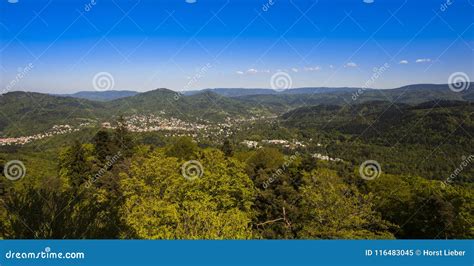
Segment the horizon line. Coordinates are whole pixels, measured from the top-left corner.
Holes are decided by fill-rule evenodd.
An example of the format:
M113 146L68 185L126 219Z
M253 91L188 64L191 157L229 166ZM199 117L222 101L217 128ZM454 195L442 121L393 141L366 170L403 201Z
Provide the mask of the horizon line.
M0 93L0 95L16 92L34 93L54 95L60 96L63 95L72 95L77 93L86 92L98 93L117 92L128 92L143 93L150 92L158 90L167 90L178 93L189 92L196 92L208 90L214 90L218 89L229 90L235 89L250 90L267 90L277 92L277 93L287 91L301 89L309 89L313 88L322 89L352 89L375 90L393 90L411 86L428 85L443 86L441 85L448 86L455 83L416 83L390 88L375 88L363 87L341 86L327 87L309 86L290 88L285 89L281 90L277 90L272 88L256 87L222 87L206 88L187 90L175 90L167 88L161 87L156 88L151 90L141 91L129 89L118 89L99 91L101 90L79 90L74 92L66 93L34 92L36 91L18 90L6 91L6 89ZM473 84L474 81L472 81L468 84Z

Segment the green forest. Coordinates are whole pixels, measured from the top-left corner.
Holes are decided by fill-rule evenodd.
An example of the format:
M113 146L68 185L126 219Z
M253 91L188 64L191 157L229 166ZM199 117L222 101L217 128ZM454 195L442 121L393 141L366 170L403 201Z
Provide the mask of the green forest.
M340 265L407 264L457 265L472 258L474 234L474 0L463 1L331 0L233 0L82 0L7 0L0 4L0 239L7 264L39 260L60 264L52 259L75 259L56 254L83 253L82 264L118 264L148 263L147 256L163 264L217 265L221 261L236 265L308 265L312 262ZM144 241L140 240L207 240L203 241ZM124 241L85 241L81 240L128 240Z
M435 161L416 167L406 162L419 155L409 145L417 145L419 149L427 149L438 136L434 133L423 140L411 143L421 133L417 131L390 154L387 147L370 135L354 142L359 122L338 124L351 110L341 110L337 107L316 107L308 109L296 110L298 116L287 114L274 123L256 123L215 144L186 137L166 137L161 134L140 134L129 132L126 122L119 116L114 129L90 130L57 137L30 147L4 149L0 156L0 166L19 156L28 167L26 177L17 182L1 178L0 237L6 239L272 239L470 239L474 237L474 228L472 171L467 169L454 182L444 182L445 174L434 178L438 169L454 171L452 165ZM272 135L308 137L327 144L319 148L338 156L341 150L347 151L343 162L316 160L309 151L317 149L316 145L294 150L287 150L271 146L250 149L237 144L242 137L258 140ZM384 167L379 177L366 181L360 177L359 168L362 158L378 158ZM318 123L316 117L335 108L340 119L329 125L328 131L315 131L309 122ZM472 151L472 139L460 135L447 149L454 149L464 145L464 151ZM473 115L468 104L457 115L469 122L462 114ZM442 117L453 106L433 112L434 117ZM421 111L411 107L406 119ZM394 155L403 155L404 161L392 160ZM386 119L404 119L396 114ZM425 118L425 134L430 120ZM380 127L393 125L382 121ZM344 147L350 143L354 146L350 149ZM393 130L386 130L389 138ZM360 112L368 109L358 106Z
M447 85L413 85L386 91L368 90L353 99L356 88L303 88L278 92L270 90L219 89L183 94L163 89L102 101L24 92L12 92L0 96L0 165L0 238L7 239L395 239L474 239L474 166L474 110L472 89L459 93L452 92ZM11 168L13 162L20 162L19 168ZM21 176L18 180L10 178L16 174Z

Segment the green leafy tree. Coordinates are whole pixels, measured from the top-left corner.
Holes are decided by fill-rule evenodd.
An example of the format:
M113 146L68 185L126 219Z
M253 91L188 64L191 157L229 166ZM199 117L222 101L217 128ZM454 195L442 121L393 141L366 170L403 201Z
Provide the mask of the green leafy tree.
M107 159L108 156L110 156L115 153L117 148L114 147L111 137L108 131L102 129L97 132L93 138L93 142L95 149L95 153L100 162L105 163Z
M199 163L194 165L201 175L192 181L183 177L181 169L183 161L175 157L169 157L161 150L155 151L143 158L138 158L132 162L130 172L120 180L125 199L121 217L129 230L123 233L123 237L130 238L161 239L240 239L252 237L251 224L251 209L254 192L252 182L245 173L243 164L233 159L226 159L222 152L212 149L208 149L197 152L195 156Z
M298 156L286 157L276 149L268 148L262 148L257 151L247 159L247 170L253 181L257 190L257 194L255 200L254 209L256 214L254 220L254 227L260 236L264 238L276 239L285 238L283 239L295 238L300 226L298 223L299 214L298 205L300 198L298 190L299 170L297 167Z
M79 141L75 141L74 144L64 151L60 156L60 170L59 175L64 179L73 187L77 188L87 181L91 179L91 164L87 157L88 156L86 149Z
M299 238L313 239L389 239L394 237L389 231L391 224L381 218L379 214L375 212L372 202L372 196L360 193L356 187L347 184L333 171L325 169L319 169L305 175L304 180L304 184L300 191L302 198L300 207L302 211L301 220L302 228L299 234Z
M234 150L234 148L230 140L226 138L224 141L221 149L225 156L229 157L233 156Z
M176 137L178 138L174 138L168 146L166 150L166 155L171 157L175 157L181 159L187 160L191 159L194 155L198 148L197 144L189 137Z
M431 181L419 177L392 175L385 174L366 184L370 192L376 195L375 202L376 209L382 214L384 219L400 226L400 228L393 231L397 238L426 238L430 239L439 238L474 238L474 230L471 225L474 220L474 216L472 209L474 198L473 188L469 186L464 187L456 185L451 185L443 184L439 181Z
M23 189L10 194L5 199L2 207L5 212L1 216L6 218L1 227L0 238L17 239L70 239L93 238L117 238L120 226L110 215L110 204L93 191L80 188L80 192L76 189L71 188L63 191L55 191L48 188L36 188L28 186Z
M128 130L128 126L126 121L123 116L119 116L119 117L116 123L117 125L115 129L113 138L114 142L114 145L121 151L124 156L128 157L132 155L133 154L134 142Z

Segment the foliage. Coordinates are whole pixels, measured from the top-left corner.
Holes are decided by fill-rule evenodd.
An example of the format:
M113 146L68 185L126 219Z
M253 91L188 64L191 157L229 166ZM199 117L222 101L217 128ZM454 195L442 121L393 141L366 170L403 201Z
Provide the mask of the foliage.
M437 181L430 181L419 177L387 175L383 175L377 179L367 183L368 190L376 196L375 205L377 210L381 213L383 218L393 223L400 225L400 228L394 232L395 236L399 238L426 238L430 239L441 238L474 238L474 229L472 225L474 217L473 210L474 195L471 187L464 188L460 186L454 186Z
M114 130L89 128L63 136L59 135L20 147L0 147L0 166L11 160L21 160L27 167L27 176L14 182L2 177L0 181L0 238L118 238L159 239L322 239L459 238L473 239L473 186L474 168L466 166L460 171L455 170L472 151L473 141L472 105L464 102L429 102L415 106L397 103L363 102L352 106L326 105L296 109L278 118L239 124L231 138L222 135L207 139L193 139L189 137L167 137L164 132L129 133L124 117L119 117ZM267 144L254 150L237 144L245 139L260 141L266 139L302 140L305 146L296 149L284 148ZM375 159L382 165L382 175L371 181L361 179L358 173L359 164L369 159ZM204 116L210 100L232 105L243 99L225 100L211 93L193 96ZM141 108L153 108L153 100L170 101L157 96L177 96L161 90L145 95L137 95L135 100L144 104ZM221 112L209 112L215 119L237 111L242 106L234 105ZM314 152L344 159L339 162L319 160L313 157ZM71 99L55 104L60 110L66 105L81 104ZM125 108L122 99L100 104ZM190 164L198 178L190 180L185 177ZM456 171L454 182L443 182ZM286 110L286 105L275 108L270 105L264 108ZM56 100L44 97L45 104ZM178 104L189 104L187 99Z
M228 239L251 238L250 220L251 216L250 209L252 204L253 190L253 184L245 174L243 165L234 159L226 159L220 151L211 149L197 152L196 156L203 165L203 176L192 181L185 179L178 170L183 161L174 157L167 157L163 150L157 150L144 157L135 158L132 162L130 173L122 178L121 185L125 199L122 218L131 230L123 236L151 239Z
M394 237L389 231L391 224L385 221L381 218L380 214L374 211L371 194L361 194L356 187L347 184L333 171L322 169L311 173L304 176L304 184L301 190L302 197L300 209L304 210L301 219L304 225L298 237L305 238L340 239L387 239Z
M177 137L172 140L170 144L166 150L166 155L173 157L179 158L184 160L188 160L192 158L197 150L198 147L196 143L189 137Z

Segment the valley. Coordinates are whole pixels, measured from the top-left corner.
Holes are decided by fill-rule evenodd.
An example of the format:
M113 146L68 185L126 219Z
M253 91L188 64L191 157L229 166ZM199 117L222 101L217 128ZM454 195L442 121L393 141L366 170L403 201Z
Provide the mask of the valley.
M440 228L446 228L443 238L469 238L473 236L469 224L474 217L469 206L473 194L474 168L470 165L474 143L474 109L471 92L454 93L445 85L414 85L388 91L368 90L352 99L356 88L308 88L277 92L269 90L219 89L188 93L178 93L164 89L115 98L113 91L109 101L90 93L80 94L102 99L97 100L24 92L13 92L0 96L0 164L15 161L23 162L25 172L20 181L0 181L7 210L22 209L28 204L42 210L34 215L24 211L13 214L22 219L3 224L3 236L11 238L45 237L86 238L188 238L186 210L211 217L212 228L222 228L222 219L236 222L223 227L235 228L230 231L217 231L209 236L205 228L195 237L204 238L263 238L267 239L296 238L439 238ZM42 230L51 215L56 216L55 223L75 223L83 218L98 224L92 231L86 231L69 224L70 232L62 232L57 226L51 231ZM45 201L48 205L71 202L76 196L81 198L73 207L65 206L66 214L44 207ZM180 213L170 228L161 226L172 213ZM32 231L21 227L21 220L33 224L38 220ZM195 217L192 223L207 224L209 218ZM141 210L145 207L159 209L160 215ZM158 228L153 229L140 222L146 218ZM433 213L441 218L427 220ZM208 201L207 196L217 200L217 204ZM24 203L22 197L34 198ZM345 221L348 213L352 215L350 221ZM416 212L421 203L423 210ZM406 215L414 212L412 219ZM338 220L337 224L325 223Z

